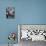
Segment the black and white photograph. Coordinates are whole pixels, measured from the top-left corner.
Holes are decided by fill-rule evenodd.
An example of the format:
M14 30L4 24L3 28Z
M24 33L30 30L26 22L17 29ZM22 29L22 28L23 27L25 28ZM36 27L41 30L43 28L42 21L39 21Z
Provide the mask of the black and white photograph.
M45 44L46 42L46 25L37 25L25 24L21 24L19 25L18 26L18 30L19 36L18 34L20 45L21 46L31 46L33 43L33 46L34 46L34 44L38 45L39 44L40 46L40 42L42 46L44 42Z

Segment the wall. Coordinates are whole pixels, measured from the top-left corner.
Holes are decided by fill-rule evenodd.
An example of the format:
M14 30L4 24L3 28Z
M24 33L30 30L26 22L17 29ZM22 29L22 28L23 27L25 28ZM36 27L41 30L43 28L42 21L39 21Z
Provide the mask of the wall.
M1 43L8 43L7 35L8 36L9 32L13 31L12 32L19 32L17 31L17 24L46 24L46 0L5 0L3 1L3 0L0 0L0 45ZM15 15L15 19L6 19L5 10L7 6L10 6L11 5L15 7L16 15ZM11 4L9 5L9 4ZM13 3L12 3L13 2Z
M16 7L16 0L0 0L0 44L5 44L6 42L6 45L9 41L8 40L8 34L11 32L16 32L17 35L17 30L16 27L17 29L16 17L14 18L16 19L7 19L6 16L6 9L9 5L10 6ZM17 38L16 41L17 43Z
M16 11L17 23L22 24L46 24L46 0L16 0ZM18 20L19 20L19 21L18 22Z

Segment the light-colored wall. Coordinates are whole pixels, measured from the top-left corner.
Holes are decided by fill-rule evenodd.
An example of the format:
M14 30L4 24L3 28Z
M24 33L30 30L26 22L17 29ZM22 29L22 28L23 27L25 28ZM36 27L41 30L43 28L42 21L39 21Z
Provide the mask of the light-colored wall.
M9 6L17 8L16 7L16 0L0 0L0 44L7 44L9 42L8 37L9 33L12 32L16 32L16 36L17 36L18 32L17 34L18 30L17 32L17 24L16 20L16 16L15 14L15 19L11 18L13 19L7 19L6 16L6 8ZM18 43L17 40L17 38L15 42Z
M17 28L18 30L17 25L20 24L46 24L46 0L0 0L0 44L3 43L5 43L5 45L8 41L7 37L10 31L11 32L12 31L13 33L13 31L17 33L18 32ZM7 8L10 4L11 5L15 7L15 13L16 11L15 18L16 19L6 19L5 10L6 12L5 8L6 10L6 6Z

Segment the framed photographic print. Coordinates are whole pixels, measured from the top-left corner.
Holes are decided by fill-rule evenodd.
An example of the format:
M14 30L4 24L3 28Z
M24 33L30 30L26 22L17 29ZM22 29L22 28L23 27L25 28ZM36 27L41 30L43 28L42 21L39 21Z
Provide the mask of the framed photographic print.
M38 41L46 41L46 25L35 25L27 24L29 25L25 24L20 25L22 24L18 25L18 29L20 32L20 40L24 40L25 38L25 40ZM20 28L20 29L19 30L19 28ZM18 33L19 33L19 32L18 31Z
M6 18L14 18L15 16L15 8L13 7L7 7L6 10Z

